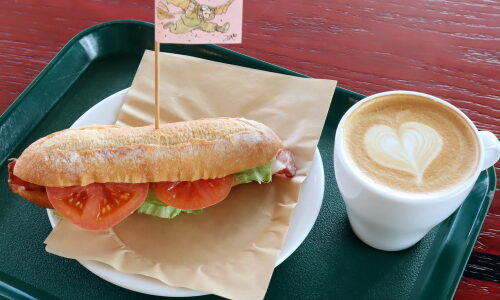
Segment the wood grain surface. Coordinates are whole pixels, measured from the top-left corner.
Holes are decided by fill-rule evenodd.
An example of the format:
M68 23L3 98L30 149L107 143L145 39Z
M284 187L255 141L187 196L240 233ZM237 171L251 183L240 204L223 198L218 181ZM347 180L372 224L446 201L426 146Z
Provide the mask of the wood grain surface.
M449 101L463 110L474 122L480 130L488 130L500 137L500 2L488 0L450 1L420 0L390 0L386 1L366 0L320 0L314 1L300 0L248 1L244 3L244 24L243 43L228 48L313 77L338 80L340 86L366 95L389 90L401 89L425 92ZM94 24L117 19L133 19L153 22L153 1L125 0L88 0L79 2L59 0L20 0L16 1L0 1L0 113L7 108L70 38L82 30ZM474 250L481 253L500 255L500 193L497 192ZM456 294L455 299L492 299L500 297L498 267L495 281L474 279L463 277ZM476 268L471 262L467 270ZM500 164L496 164L498 176Z

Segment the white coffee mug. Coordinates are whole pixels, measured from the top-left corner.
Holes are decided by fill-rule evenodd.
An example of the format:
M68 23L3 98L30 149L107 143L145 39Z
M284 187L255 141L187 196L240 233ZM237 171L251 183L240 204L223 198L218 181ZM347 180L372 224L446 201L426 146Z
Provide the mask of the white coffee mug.
M405 249L417 243L435 226L452 214L461 204L470 192L476 181L481 171L493 165L500 158L500 144L497 138L491 132L483 131L478 131L474 124L458 109L450 104L436 97L422 93L407 91L391 91L372 95L358 102L345 113L338 126L335 138L334 153L334 164L336 180L346 206L349 221L354 232L365 243L380 250L393 251ZM480 156L478 165L472 177L453 189L439 194L419 195L411 195L397 192L376 184L354 167L353 162L347 159L343 136L343 130L346 119L362 104L375 98L393 94L416 95L436 101L451 108L466 120L476 133L479 142Z

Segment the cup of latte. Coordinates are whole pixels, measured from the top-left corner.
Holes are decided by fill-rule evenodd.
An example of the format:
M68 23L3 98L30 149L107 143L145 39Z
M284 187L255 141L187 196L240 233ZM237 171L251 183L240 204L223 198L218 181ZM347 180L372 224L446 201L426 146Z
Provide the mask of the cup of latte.
M349 109L340 121L336 134L334 149L334 163L336 180L345 203L350 224L356 235L367 244L375 248L388 251L402 250L415 244L425 236L431 229L449 216L459 207L471 190L481 171L493 165L500 158L500 142L491 132L477 130L475 126L459 109L440 99L423 93L404 91L392 91L372 95L362 100Z

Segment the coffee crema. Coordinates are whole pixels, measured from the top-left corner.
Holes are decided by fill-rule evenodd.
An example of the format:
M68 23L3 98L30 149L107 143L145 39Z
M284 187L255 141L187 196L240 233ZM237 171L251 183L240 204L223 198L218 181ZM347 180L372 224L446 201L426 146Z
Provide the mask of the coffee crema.
M365 174L373 181L398 191L412 193L433 193L450 189L461 184L472 176L477 168L479 161L479 146L477 138L473 129L464 118L451 108L431 99L416 95L394 94L376 98L362 104L345 120L343 132L343 139L348 158Z

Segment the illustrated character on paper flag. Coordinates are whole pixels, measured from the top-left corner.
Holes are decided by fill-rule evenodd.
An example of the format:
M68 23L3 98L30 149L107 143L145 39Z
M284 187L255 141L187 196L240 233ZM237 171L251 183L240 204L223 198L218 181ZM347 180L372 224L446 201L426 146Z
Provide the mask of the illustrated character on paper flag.
M243 0L155 0L155 41L159 43L178 44L233 44L242 42L242 30Z
M168 22L162 26L163 28L168 30L173 33L178 34L183 34L195 30L201 30L205 32L217 32L226 33L230 27L230 23L226 22L223 24L218 24L214 22L210 22L218 15L225 14L234 0L230 0L219 6L215 7L201 4L193 0L166 0L166 2L182 9L183 13L179 19L175 22ZM174 18L174 15L170 13L169 9L164 3L160 2L158 9L158 17L163 19L168 18Z

